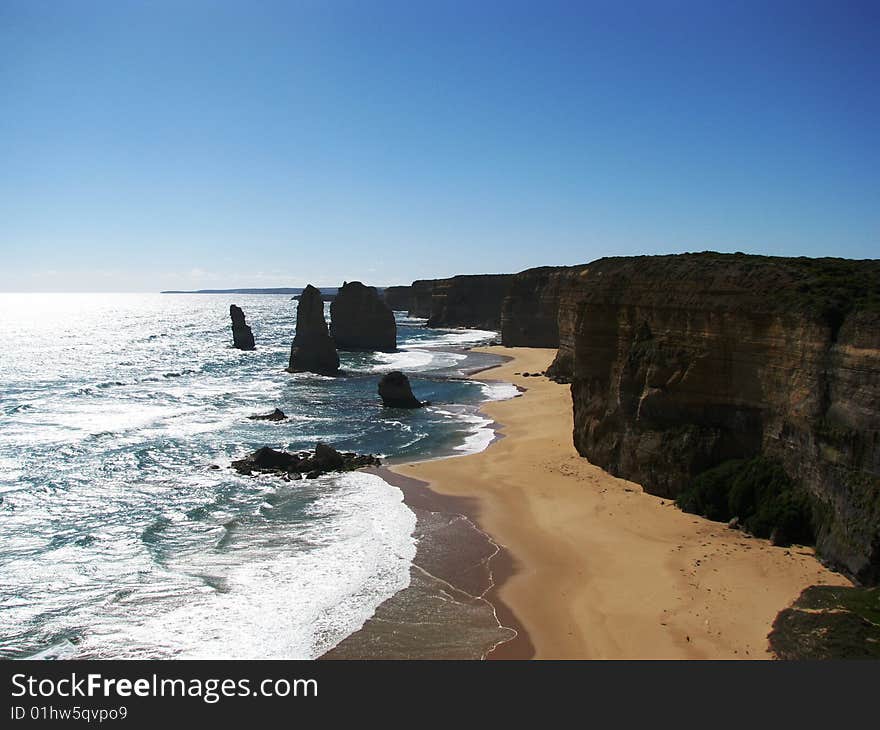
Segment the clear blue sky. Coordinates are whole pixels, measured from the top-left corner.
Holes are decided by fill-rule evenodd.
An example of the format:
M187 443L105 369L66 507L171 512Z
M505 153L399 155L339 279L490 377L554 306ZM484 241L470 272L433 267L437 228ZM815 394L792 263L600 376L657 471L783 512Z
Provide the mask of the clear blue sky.
M460 273L517 271L534 265L579 263L605 255L716 249L786 255L877 257L880 249L880 2L730 2L657 0L650 2L332 1L260 2L0 0L0 290L153 290L176 288L333 284L355 278L381 285Z

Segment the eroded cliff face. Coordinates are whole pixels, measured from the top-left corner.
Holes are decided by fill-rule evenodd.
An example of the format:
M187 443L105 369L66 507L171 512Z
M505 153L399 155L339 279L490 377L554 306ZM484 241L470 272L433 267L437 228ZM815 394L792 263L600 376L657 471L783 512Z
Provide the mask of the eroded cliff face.
M462 275L440 280L434 280L433 284L430 315L427 323L429 327L466 327L491 330L500 329L502 303L508 291L513 275L507 274L486 274L484 275Z
M431 310L434 284L436 280L415 280L411 286L411 296L408 314L413 317L422 317L427 318L431 316Z
M393 311L408 311L411 309L413 290L413 286L393 286L384 288L383 295L384 300Z
M779 461L813 496L817 511L817 549L824 558L865 582L880 582L880 262L768 258L742 255L689 254L677 256L600 259L564 281L559 304L560 348L551 372L571 381L574 416L574 442L579 453L611 472L642 484L650 492L672 498L698 473L727 460L762 454Z
M559 295L564 281L583 270L586 265L570 267L543 267L525 270L513 276L507 295L502 303L501 322L502 345L513 347L559 347L558 317Z

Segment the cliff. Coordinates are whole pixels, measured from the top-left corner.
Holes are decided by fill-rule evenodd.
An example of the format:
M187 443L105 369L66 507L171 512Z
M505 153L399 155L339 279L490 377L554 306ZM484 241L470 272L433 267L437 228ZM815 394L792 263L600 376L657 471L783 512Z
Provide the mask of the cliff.
M760 456L781 464L787 474L806 491L813 506L817 549L822 557L864 582L880 582L880 261L848 261L840 259L792 259L707 253L670 256L601 259L564 281L559 302L560 347L552 372L571 381L574 416L574 443L579 453L613 474L636 481L652 493L673 498L698 475L723 463Z
M324 305L319 290L310 285L304 289L297 306L296 334L291 347L288 372L311 372L327 375L337 374L339 367L339 360L334 341L329 334L324 314Z
M427 318L431 316L431 312L433 292L434 285L436 280L415 280L411 286L411 298L408 312L410 316Z
M384 289L383 294L384 302L394 311L408 311L412 309L413 286L391 286Z
M577 275L586 265L569 267L544 267L528 269L513 276L508 292L502 303L501 318L502 345L512 347L535 347L550 348L559 346L558 315L560 290L565 280Z
M330 332L337 348L345 350L396 351L396 325L394 315L387 303L380 298L375 287L367 286L357 281L344 283L330 305L331 321Z
M427 325L431 327L468 327L491 330L499 329L501 320L501 308L513 276L508 274L488 274L484 275L462 275L434 281L431 302L431 310Z

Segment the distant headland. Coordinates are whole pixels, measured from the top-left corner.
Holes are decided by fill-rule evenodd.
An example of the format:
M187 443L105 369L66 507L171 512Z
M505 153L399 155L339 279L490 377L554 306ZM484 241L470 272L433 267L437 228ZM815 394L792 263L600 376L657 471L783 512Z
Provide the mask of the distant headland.
M294 288L244 288L222 289L178 290L167 290L159 292L162 294L277 294L298 295L302 293L303 289L301 286ZM320 288L321 294L336 294L337 288L335 287Z

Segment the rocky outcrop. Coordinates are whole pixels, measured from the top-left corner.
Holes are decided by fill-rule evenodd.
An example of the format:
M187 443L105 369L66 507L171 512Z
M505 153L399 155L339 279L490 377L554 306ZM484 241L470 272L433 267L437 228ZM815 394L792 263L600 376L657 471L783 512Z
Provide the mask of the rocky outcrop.
M431 316L433 292L434 286L436 280L415 280L411 286L411 297L409 311L409 315L413 317L427 318Z
M319 442L313 452L292 453L273 449L269 447L262 447L243 459L233 461L231 465L239 474L250 475L257 473L266 473L279 475L287 479L315 478L329 472L350 471L368 466L377 466L381 464L380 460L372 454L360 455L350 452L341 453L331 446Z
M804 590L794 604L779 613L768 636L770 650L779 660L880 659L880 588L815 585Z
M230 305L230 315L232 322L233 346L238 349L245 350L251 350L255 349L255 344L253 335L251 329L246 323L244 314L241 308L234 304Z
M781 464L788 475L808 493L814 507L818 554L863 582L877 583L880 576L880 261L848 261L840 259L792 259L706 253L674 256L600 259L566 281L560 296L560 348L551 372L570 378L574 415L574 443L579 453L614 474L641 483L650 493L673 498L697 475L730 460L761 456Z
M343 283L330 307L331 317L330 333L338 349L347 350L385 351L390 352L396 350L396 325L393 312L387 303L380 298L375 287L365 285L357 281Z
M513 276L507 295L503 300L501 314L501 326L502 344L509 347L532 347L551 348L559 346L558 315L560 290L565 280L578 274L585 266L570 267L544 267L528 269Z
M428 327L465 327L492 330L500 328L502 303L508 291L513 275L505 274L487 274L485 275L464 275L434 281L430 316L427 323Z
M324 314L324 305L319 290L309 284L300 296L297 308L296 334L292 344L288 372L310 372L327 375L337 374L339 367L339 359L334 342L329 333Z
M281 421L288 418L285 413L276 407L273 412L266 414L259 414L248 416L249 421L250 420Z
M392 286L385 288L382 295L387 305L394 311L404 311L409 312L412 308L413 286Z
M378 393L382 400L384 406L399 408L418 408L426 405L417 400L412 391L408 377L400 371L394 371L386 374L382 377L378 385Z

